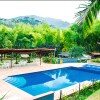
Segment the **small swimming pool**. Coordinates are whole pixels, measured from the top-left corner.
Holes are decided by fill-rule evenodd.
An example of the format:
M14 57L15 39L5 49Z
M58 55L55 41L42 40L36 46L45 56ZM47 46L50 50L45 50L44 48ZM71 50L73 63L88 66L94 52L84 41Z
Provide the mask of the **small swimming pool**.
M82 82L87 80L91 80L95 79L96 80L100 80L100 73L95 72L97 71L92 72L90 69L90 71L83 68L83 70L81 67L81 69L74 67L69 67L67 68L61 68L52 70L37 72L23 74L11 76L9 76L3 80L5 80L5 81L22 90L34 96L44 93L51 91L56 91L67 87L75 84L79 82Z

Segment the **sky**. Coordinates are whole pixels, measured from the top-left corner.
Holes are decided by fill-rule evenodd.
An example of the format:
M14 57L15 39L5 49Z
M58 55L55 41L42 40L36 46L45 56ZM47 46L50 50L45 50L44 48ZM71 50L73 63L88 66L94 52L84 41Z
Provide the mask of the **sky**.
M82 1L77 0L79 1L0 1L0 18L11 18L21 16L31 15L35 15L43 17L48 17L53 18L60 19L64 21L69 21L67 22L73 23L75 20L75 14L78 10L77 7L78 9L79 5L84 3L87 2L82 0Z

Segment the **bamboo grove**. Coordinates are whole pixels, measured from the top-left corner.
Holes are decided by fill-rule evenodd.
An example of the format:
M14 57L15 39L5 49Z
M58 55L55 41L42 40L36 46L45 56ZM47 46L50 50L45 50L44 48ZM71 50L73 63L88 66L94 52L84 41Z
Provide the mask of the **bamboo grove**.
M71 25L68 29L64 29L54 28L50 27L49 25L45 23L46 24L40 24L33 27L28 24L24 24L20 23L15 26L12 28L6 27L8 26L0 25L0 48L33 48L45 47L50 48L57 48L57 50L58 52L63 51L69 51L71 48L76 46L84 48L86 52L99 51L100 51L100 45L96 43L99 42L100 42L100 20L96 20L89 31L85 32L83 31L81 25L75 24Z

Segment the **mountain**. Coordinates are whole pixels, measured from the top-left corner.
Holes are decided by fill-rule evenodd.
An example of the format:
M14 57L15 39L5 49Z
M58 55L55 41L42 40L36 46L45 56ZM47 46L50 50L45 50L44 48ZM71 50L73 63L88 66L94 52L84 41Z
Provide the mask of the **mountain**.
M33 15L29 16L21 16L9 19L0 18L0 24L7 25L5 26L12 27L18 23L23 23L28 24L28 23L32 26L44 23L47 23L51 26L55 28L68 28L70 24L69 22L65 22L59 19L50 18L37 16Z

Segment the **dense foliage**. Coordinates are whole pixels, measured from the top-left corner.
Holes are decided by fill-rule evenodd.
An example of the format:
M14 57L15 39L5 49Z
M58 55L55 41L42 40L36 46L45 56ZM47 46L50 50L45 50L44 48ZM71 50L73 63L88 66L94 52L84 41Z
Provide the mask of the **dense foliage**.
M88 31L88 34L83 32L82 29L82 27L76 24L74 24L67 29L66 30L64 29L53 28L51 27L47 24L46 23L44 24L35 25L34 27L30 26L30 24L22 24L20 23L15 26L16 27L10 28L9 27L2 25L0 25L0 48L36 48L40 47L55 48L57 49L57 51L56 53L63 51L69 51L73 49L71 48L77 46L84 48L84 49L86 52L97 51L97 52L100 51L100 45L96 43L99 42L100 42L100 21L98 20L99 21L94 21L96 22L92 25L92 29Z

